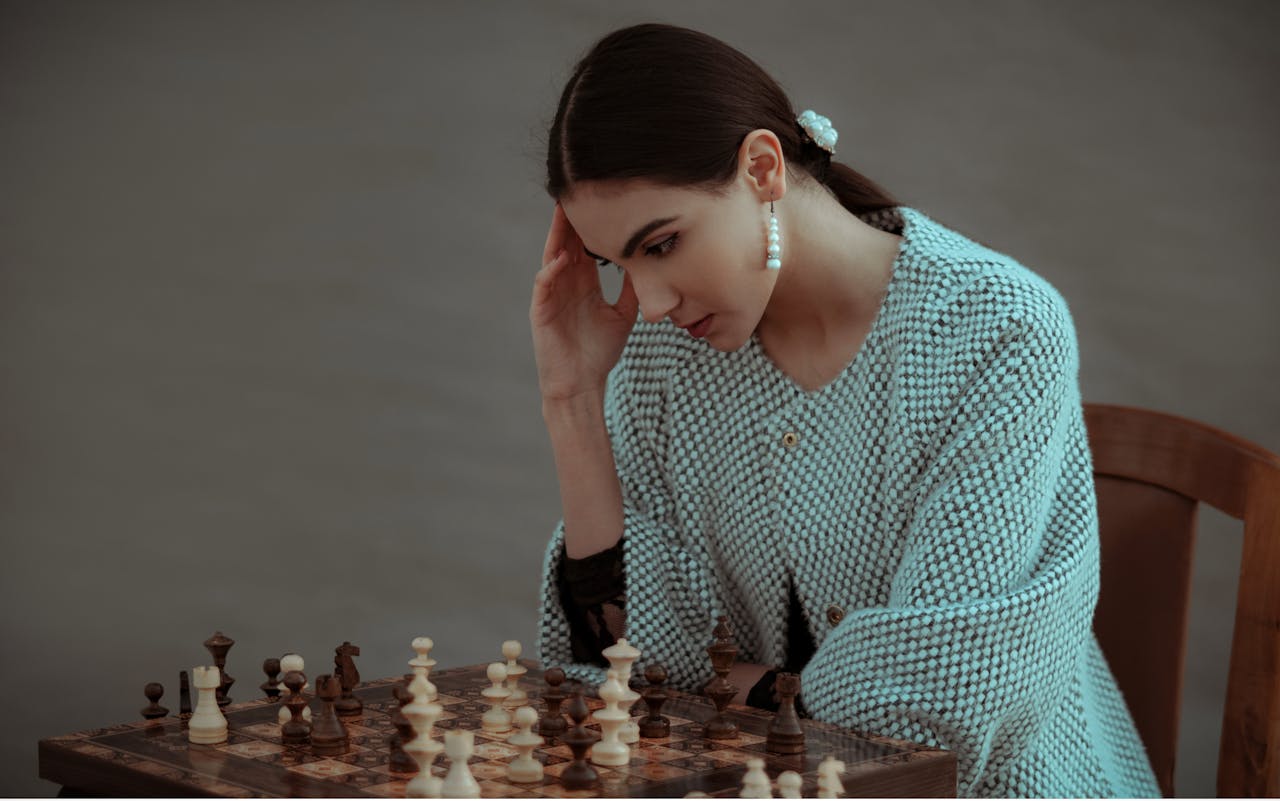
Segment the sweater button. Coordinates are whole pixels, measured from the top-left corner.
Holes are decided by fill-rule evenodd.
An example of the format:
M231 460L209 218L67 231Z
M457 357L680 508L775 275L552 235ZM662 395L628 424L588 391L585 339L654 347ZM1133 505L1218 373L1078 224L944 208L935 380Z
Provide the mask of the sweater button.
M845 618L845 612L839 605L830 605L826 611L827 620L831 626L836 626Z
M794 448L798 442L798 435L794 432L787 431L782 438L782 442L785 447L789 449Z

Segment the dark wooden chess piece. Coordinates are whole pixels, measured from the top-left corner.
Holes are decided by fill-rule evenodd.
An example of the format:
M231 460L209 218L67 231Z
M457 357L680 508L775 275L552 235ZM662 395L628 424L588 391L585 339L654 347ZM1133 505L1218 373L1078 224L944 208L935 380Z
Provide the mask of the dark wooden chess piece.
M149 720L165 717L170 711L166 708L158 703L163 696L164 688L159 682L149 682L144 689L144 694L150 703L140 711L144 718Z
M341 688L341 696L335 705L337 714L344 717L357 717L361 715L363 710L363 705L360 699L354 696L353 691L360 681L360 677L353 658L360 655L360 648L346 641L335 649L335 676L339 679Z
M350 740L345 726L337 715L335 705L342 692L342 685L338 678L332 675L325 674L316 677L316 696L322 700L321 708L313 717L311 736L312 752L318 756L330 756L346 754L350 749Z
M179 716L184 719L189 718L192 714L192 708L190 692L189 676L187 670L180 671L179 692L180 695L179 700L180 705L179 710Z
M225 670L227 654L235 641L218 631L203 643L213 657L214 664L218 667L221 678L220 686L216 689L216 696L219 707L225 707L233 701L227 693L235 681Z
M403 714L402 709L412 701L413 697L406 687L398 683L392 686L394 702L391 708L390 721L396 730L388 737L390 750L389 767L394 773L405 774L415 774L419 770L417 761L402 749L404 744L412 740L415 735L412 722Z
M307 701L302 693L302 689L306 682L305 675L299 671L289 671L284 678L284 683L290 694L284 702L291 715L291 719L283 724L281 728L281 736L283 744L306 744L310 739L312 726L303 716L303 711L307 706Z
M279 675L281 670L280 659L276 658L267 658L263 664L263 671L267 677L267 681L261 684L260 688L272 702L279 702L281 694Z
M554 746L558 740L568 728L568 724L560 707L568 695L561 687L566 678L566 674L561 668L553 667L544 672L544 681L548 685L542 694L542 698L546 705L546 714L539 720L538 734L547 740L547 746Z
M718 740L735 739L739 734L738 726L723 716L728 704L736 696L738 689L728 681L727 677L733 666L738 650L732 641L732 631L728 625L726 616L721 615L713 632L716 641L707 648L716 675L704 688L703 693L714 702L716 712L704 725L704 735L707 739Z
M648 715L639 721L639 730L642 737L649 738L662 738L670 736L670 720L660 714L661 707L669 698L664 685L668 677L665 667L657 663L646 666L644 678L649 682L649 686L642 689L642 696L648 709Z
M805 752L805 736L795 706L795 700L800 691L800 675L793 673L778 673L775 680L775 692L779 700L779 711L770 723L767 733L766 749L771 753L778 754L800 754Z
M599 788L600 780L599 774L587 759L587 753L594 744L600 740L600 735L589 729L584 725L589 713L589 709L581 692L576 692L568 703L567 712L575 725L560 737L562 742L570 748L573 759L561 775L561 783L566 790L591 790Z

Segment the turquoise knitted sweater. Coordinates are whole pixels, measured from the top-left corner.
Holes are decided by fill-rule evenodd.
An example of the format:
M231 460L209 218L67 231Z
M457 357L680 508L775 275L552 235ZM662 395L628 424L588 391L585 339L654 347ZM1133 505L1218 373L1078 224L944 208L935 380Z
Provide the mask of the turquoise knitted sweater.
M664 662L676 688L694 692L712 675L706 649L717 614L727 615L740 647L740 662L783 664L789 585L793 581L817 649L802 674L804 705L816 719L955 751L961 796L1160 796L1143 746L1091 628L1099 587L1099 546L1094 488L1078 383L1078 349L1073 322L1061 294L1032 271L904 206L860 217L903 237L883 305L856 358L832 384L805 392L772 363L755 337L733 354L719 352L669 323L637 323L607 384L605 416L623 492L626 637L644 652L639 663ZM555 581L564 556L561 520L545 553L539 633L540 659L594 684L605 678L597 666L572 663L569 627Z

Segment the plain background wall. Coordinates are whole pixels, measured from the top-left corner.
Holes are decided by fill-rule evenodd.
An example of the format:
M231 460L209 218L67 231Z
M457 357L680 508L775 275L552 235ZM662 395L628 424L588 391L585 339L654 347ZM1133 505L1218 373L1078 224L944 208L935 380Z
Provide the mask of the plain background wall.
M210 661L200 643L217 628L232 636L233 698L256 697L262 659L297 649L319 674L343 639L363 647L359 668L368 679L404 672L411 637L429 633L444 666L494 660L503 638L521 639L532 656L543 547L560 512L556 476L542 420L526 312L552 208L541 188L546 130L573 62L599 37L619 26L656 19L702 29L745 51L781 80L796 106L825 113L840 132L839 155L913 207L1040 272L1068 298L1079 333L1085 399L1145 406L1197 418L1280 451L1280 280L1277 276L1277 5L1265 2L571 2L3 2L0 8L0 597L5 727L0 732L0 792L55 793L35 775L37 738L136 718L146 681L161 680L175 709L177 671ZM1198 553L1180 773L1183 794L1211 795L1240 541L1238 526L1206 513Z

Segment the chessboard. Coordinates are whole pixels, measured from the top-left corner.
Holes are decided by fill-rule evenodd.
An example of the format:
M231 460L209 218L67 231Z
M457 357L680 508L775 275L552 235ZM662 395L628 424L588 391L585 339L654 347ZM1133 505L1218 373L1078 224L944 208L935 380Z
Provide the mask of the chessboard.
M569 792L558 779L573 757L568 747L552 739L534 751L544 766L544 778L532 785L508 782L505 769L518 750L505 742L506 735L483 733L479 720L489 706L480 692L490 685L484 664L431 672L444 713L435 728L474 730L476 748L468 763L484 797L542 798L625 797L682 797L695 792L715 797L738 797L748 759L763 758L770 777L789 770L802 774L804 797L817 796L817 767L828 754L846 764L842 779L847 796L944 797L956 795L955 754L895 739L860 733L804 718L805 753L784 756L767 752L765 742L772 713L732 704L726 714L741 730L736 740L705 740L701 724L716 712L709 699L672 690L662 712L671 722L669 737L638 741L630 764L613 768L599 767L600 789ZM389 764L390 712L398 705L391 688L403 678L365 682L354 691L364 704L360 717L343 719L351 739L348 753L325 757L314 755L308 746L282 744L278 701L267 699L235 703L223 708L230 729L225 744L199 745L188 742L186 721L176 716L133 722L39 741L40 776L76 792L125 796L328 797L403 797L411 774L394 774ZM536 709L543 676L536 662L520 660L530 670L523 682ZM587 687L587 704L593 711L606 705ZM433 775L445 776L447 760L442 754L432 767Z

